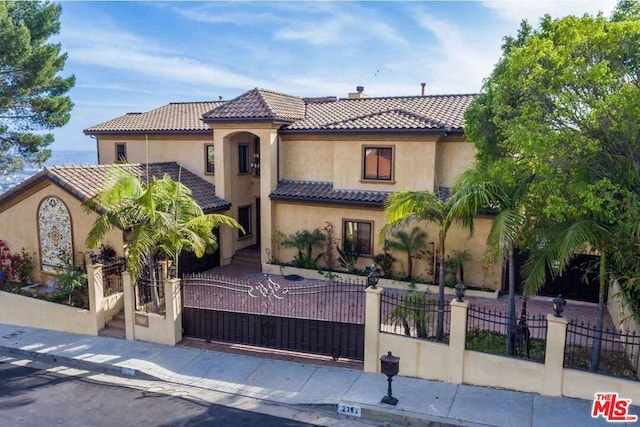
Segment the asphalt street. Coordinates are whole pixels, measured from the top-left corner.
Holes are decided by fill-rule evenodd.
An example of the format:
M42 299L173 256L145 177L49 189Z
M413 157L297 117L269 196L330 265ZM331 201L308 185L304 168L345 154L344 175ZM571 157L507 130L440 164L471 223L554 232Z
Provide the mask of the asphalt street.
M3 427L78 426L132 426L136 425L157 426L261 426L297 427L315 425L278 417L164 394L98 382L77 376L67 376L45 370L5 363L0 363L0 422Z

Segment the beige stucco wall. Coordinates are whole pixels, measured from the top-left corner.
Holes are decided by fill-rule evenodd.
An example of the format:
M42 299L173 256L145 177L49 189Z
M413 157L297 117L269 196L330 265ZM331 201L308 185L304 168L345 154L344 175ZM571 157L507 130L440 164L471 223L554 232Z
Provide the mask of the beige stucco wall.
M473 162L476 152L475 146L473 144L466 142L460 137L448 137L438 142L437 146L436 165L436 185L442 187L452 187L456 177L462 170Z
M352 220L369 221L373 223L373 248L374 254L380 252L378 245L378 233L384 222L383 210L378 209L356 208L328 206L320 206L278 202L273 204L274 230L288 236L298 231L306 230L311 231L316 228L322 229L328 221L334 228L334 238L337 239L336 244L342 244L342 228L343 220ZM294 248L278 248L273 236L269 247L273 256L284 262L291 262L298 251ZM371 257L362 255L358 261L358 267L363 268L372 263ZM323 252L325 249L314 249L314 256ZM320 265L325 265L322 259Z
M568 369L563 369L562 382L562 395L564 396L592 400L597 392L615 392L619 393L620 398L631 399L633 404L640 402L640 387L637 381L612 377L604 375L595 374L583 371Z
M98 331L94 313L87 310L49 302L30 297L22 296L0 291L0 323L81 334L96 335Z
M274 207L274 229L288 236L302 230L322 229L328 221L334 225L334 236L337 240L337 244L341 244L343 220L371 221L373 225L374 255L382 252L379 240L379 232L385 224L383 209L355 208L336 206L319 206L297 203L275 202ZM491 226L492 219L487 217L477 217L475 223L474 235L470 236L468 231L461 229L457 224L453 224L447 236L445 249L447 255L456 250L469 250L472 259L464 265L465 284L492 289L498 289L500 285L501 262L497 262L484 269L482 263L482 258L486 250L486 239ZM272 235L272 242L268 247L273 255L282 262L291 262L297 251L292 248L278 248ZM414 277L421 277L427 280L433 279L427 272L428 264L433 264L433 258L414 259ZM392 254L397 260L394 264L395 271L399 273L406 271L407 255L393 250ZM437 245L438 231L436 225L423 223L418 225L428 232L428 241ZM361 256L358 262L358 267L363 268L373 262L370 256ZM313 254L321 254L325 249L315 249Z
M373 135L369 136L357 135L342 136L302 135L284 135L281 139L281 162L280 169L281 179L319 181L333 182L335 189L361 189L381 191L395 191L403 189L420 189L434 191L436 151L436 137L414 136L395 136ZM382 181L362 180L363 160L363 150L365 146L393 147L393 178L392 182Z
M441 381L446 381L449 374L449 346L444 344L390 334L380 333L379 340L379 353L378 358L384 354L384 351L392 351L393 355L401 358L399 375L413 377L424 378L428 378Z
M333 177L334 141L327 139L294 138L283 136L281 137L280 158L280 179L285 180L304 180L329 182L333 181Z
M213 133L203 135L146 135L130 135L98 137L98 152L100 164L107 164L116 163L115 143L126 143L127 162L132 163L143 163L147 161L152 162L178 162L190 171L211 182L214 180L213 175L205 173L205 145L213 143Z
M42 280L40 272L40 258L37 213L39 205L43 199L53 196L63 200L69 211L71 218L73 247L75 263L79 266L81 262L81 253L87 253L91 250L85 244L86 236L96 219L98 214L91 212L86 212L78 199L61 188L47 181L45 187L25 196L19 196L0 206L0 222L3 226L0 232L0 239L5 240L13 253L19 252L22 247L26 248L30 253L34 254L34 271L33 276L34 280ZM113 229L107 236L103 243L111 245L121 256L123 245L123 239L122 232L118 229Z

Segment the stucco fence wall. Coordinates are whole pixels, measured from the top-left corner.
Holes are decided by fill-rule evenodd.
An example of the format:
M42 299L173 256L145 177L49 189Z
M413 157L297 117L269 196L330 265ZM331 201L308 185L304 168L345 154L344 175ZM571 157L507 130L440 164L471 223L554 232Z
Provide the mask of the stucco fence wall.
M163 280L165 300L164 315L136 310L136 289L132 284L131 275L127 271L123 272L124 309L127 339L151 342L175 346L182 338L182 311L181 288L179 279L167 279ZM166 279L166 268L163 268L163 274Z
M596 392L617 392L622 396L636 402L640 401L640 382L563 368L567 321L563 318L557 318L551 315L546 316L548 324L544 364L478 352L465 349L467 322L466 324L468 303L452 300L451 305L451 318L449 345L388 333L380 332L380 296L384 289L373 289L367 288L365 332L365 371L380 373L380 357L390 351L401 359L399 375L435 380L509 389L553 396L564 396L592 400Z
M137 340L174 345L182 339L180 280L176 279L164 281L166 301L164 316L135 310L135 290L128 272L123 272L123 292L103 297L102 268L100 264L87 266L89 301L90 310L78 308L30 297L0 291L0 323L50 330L89 335L98 335L98 331L119 312L124 310L126 339Z
M116 293L107 297L103 296L102 274L101 265L92 265L87 267L89 302L89 310L69 306L62 304L50 302L36 298L9 293L0 291L0 323L81 334L96 335L114 315L121 311L124 305L123 293Z

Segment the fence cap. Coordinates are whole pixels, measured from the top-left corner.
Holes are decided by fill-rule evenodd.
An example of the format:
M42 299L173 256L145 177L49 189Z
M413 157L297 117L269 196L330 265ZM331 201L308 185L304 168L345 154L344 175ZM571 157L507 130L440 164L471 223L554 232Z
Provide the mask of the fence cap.
M553 322L562 324L567 325L568 322L566 318L564 317L557 317L554 315L550 313L548 313L547 316L547 321L549 322Z
M469 302L467 301L458 301L455 298L451 300L450 305L453 306L463 307L468 308L469 304Z

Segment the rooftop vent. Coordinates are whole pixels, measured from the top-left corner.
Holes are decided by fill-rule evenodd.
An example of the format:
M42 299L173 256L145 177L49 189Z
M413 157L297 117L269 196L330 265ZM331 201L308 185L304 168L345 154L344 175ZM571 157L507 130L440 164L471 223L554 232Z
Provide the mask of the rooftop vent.
M356 92L352 92L348 94L348 98L351 99L356 99L367 98L367 96L364 92L364 86L357 86L356 88Z

